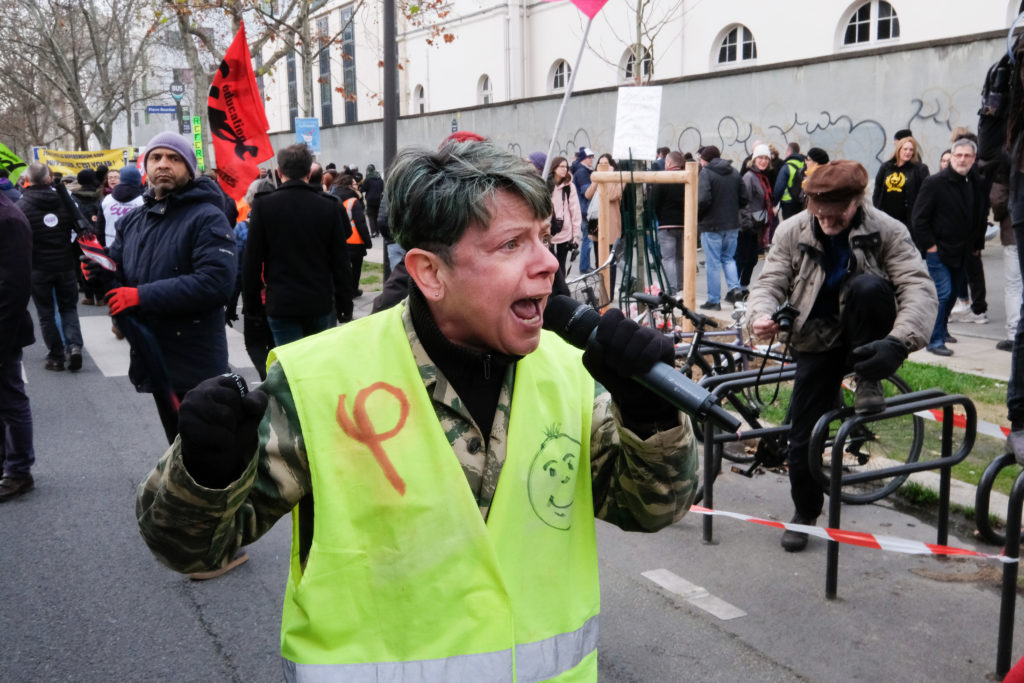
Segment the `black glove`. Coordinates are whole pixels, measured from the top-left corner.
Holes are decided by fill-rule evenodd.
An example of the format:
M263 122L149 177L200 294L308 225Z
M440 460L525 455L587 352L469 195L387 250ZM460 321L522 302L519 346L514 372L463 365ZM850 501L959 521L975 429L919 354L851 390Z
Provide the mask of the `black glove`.
M660 361L671 365L674 361L674 345L667 337L651 328L641 327L633 321L625 318L620 310L612 308L603 315L596 329L596 334L583 355L583 363L592 376L608 390L619 407L627 426L677 424L677 409L631 378L647 371Z
M180 406L178 419L183 463L187 471L198 484L211 489L223 489L236 480L245 470L256 451L258 443L257 429L268 405L268 397L263 391L255 390L243 396L234 376L218 376L204 381L187 393ZM244 380L237 378L244 388Z
M908 356L908 350L902 342L894 337L888 336L882 339L857 347L852 352L853 370L864 379L876 381L883 379L894 373Z
M95 289L100 291L104 294L119 285L118 277L112 271L108 270L95 261L85 256L80 256L81 268L84 277L88 284Z

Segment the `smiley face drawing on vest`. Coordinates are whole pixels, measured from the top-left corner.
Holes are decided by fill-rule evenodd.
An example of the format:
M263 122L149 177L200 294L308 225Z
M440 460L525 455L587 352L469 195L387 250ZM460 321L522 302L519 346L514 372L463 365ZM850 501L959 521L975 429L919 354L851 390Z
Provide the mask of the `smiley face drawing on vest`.
M572 522L571 516L578 471L580 444L577 440L560 431L560 425L554 424L545 429L545 438L531 464L527 482L529 498L532 508L539 519L549 526L561 530L569 530Z

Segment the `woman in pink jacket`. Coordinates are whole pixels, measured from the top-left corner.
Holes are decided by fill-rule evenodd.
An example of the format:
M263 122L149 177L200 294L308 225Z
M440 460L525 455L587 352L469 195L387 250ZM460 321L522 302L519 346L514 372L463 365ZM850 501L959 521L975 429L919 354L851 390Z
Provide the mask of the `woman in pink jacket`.
M551 245L560 265L563 275L566 273L566 258L569 252L577 248L580 242L582 219L578 196L566 158L560 156L553 159L547 180L549 186L552 190L553 215L551 223Z

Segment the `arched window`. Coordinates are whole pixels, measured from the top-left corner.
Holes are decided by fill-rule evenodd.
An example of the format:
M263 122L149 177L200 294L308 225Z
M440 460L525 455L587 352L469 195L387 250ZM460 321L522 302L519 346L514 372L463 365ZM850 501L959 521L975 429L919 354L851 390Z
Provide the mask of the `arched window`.
M744 26L736 26L726 33L719 47L717 60L719 64L757 59L756 43L750 30Z
M421 114L425 113L425 95L423 85L418 85L414 87L413 96L413 101L412 105L413 113Z
M898 38L900 34L899 19L892 5L884 0L871 0L857 7L852 13L846 25L842 41L844 45L854 45Z
M551 73L551 88L552 92L562 92L567 86L571 73L571 68L565 60L557 60L553 66Z
M622 66L623 80L630 82L639 80L644 81L649 80L653 74L653 59L650 51L646 48L639 45L634 45L627 49L623 57Z
M492 86L491 81L488 75L484 74L480 78L478 82L478 100L480 104L490 104L492 101Z

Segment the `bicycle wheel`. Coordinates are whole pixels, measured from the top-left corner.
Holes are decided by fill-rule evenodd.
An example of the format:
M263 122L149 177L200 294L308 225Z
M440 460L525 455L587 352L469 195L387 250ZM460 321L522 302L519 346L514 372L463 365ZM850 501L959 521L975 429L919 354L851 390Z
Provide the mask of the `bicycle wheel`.
M849 434L843 456L843 471L852 473L876 470L917 461L921 454L924 438L924 419L915 415L902 415L862 425ZM864 504L877 501L887 496L900 487L908 478L910 474L901 474L856 484L844 486L841 491L841 501L851 504ZM900 377L894 374L882 381L883 392L886 397L912 392L910 386ZM855 394L855 379L852 374L844 379L840 392L844 405L852 406ZM827 493L830 469L829 458L832 442L831 437L826 445L823 469ZM837 424L832 430L833 435L838 428Z

